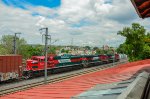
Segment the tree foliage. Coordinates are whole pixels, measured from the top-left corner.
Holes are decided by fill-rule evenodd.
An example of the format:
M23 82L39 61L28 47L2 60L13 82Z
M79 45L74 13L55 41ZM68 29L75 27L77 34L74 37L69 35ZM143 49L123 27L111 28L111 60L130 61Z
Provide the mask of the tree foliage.
M84 48L88 50L92 49L91 48L90 46L85 46Z
M31 56L36 55L41 55L44 53L42 52L43 46L39 45L34 46L30 45L28 45L26 41L24 40L26 39L20 38L17 37L16 40L16 44L17 54L18 54L22 55L24 59L30 58ZM0 47L0 55L13 54L14 50L13 52L14 43L13 40L14 42L14 36L12 35L3 35L0 41L1 42Z
M21 55L26 59L31 57L32 56L37 56L44 55L44 50L41 50L44 48L40 47L40 45L33 46L31 45L26 45L22 46L22 47L19 54Z
M56 49L58 49L54 46L50 46L49 48L48 46L48 53L52 54L56 54Z
M69 53L69 50L62 49L61 52L62 53Z
M105 50L101 49L97 49L96 52L96 54L114 54L113 50L111 49Z
M122 44L121 44L117 50L118 50L118 52L127 54L129 58L130 61L141 60L141 59L150 58L146 55L144 55L149 53L150 55L150 52L148 52L149 48L149 47L148 43L146 46L145 43L146 45L145 40L145 39L149 39L149 33L146 33L146 29L144 27L137 23L133 23L132 26L133 27L127 27L123 28L123 30L118 32L118 35L120 35L126 38L125 42ZM146 56L148 57L145 57Z
M1 45L0 49L0 53L4 54L13 54L14 40L14 36L12 35L3 35L1 40L0 41ZM17 47L16 45L17 49L17 53L19 53L20 50L18 49L22 48L20 47L26 44L26 42L22 37L21 39L17 37L16 41ZM3 52L4 52L5 53L3 53Z
M0 46L0 55L4 55L7 54L7 50L1 45Z
M98 47L94 47L93 50L98 50L99 48Z

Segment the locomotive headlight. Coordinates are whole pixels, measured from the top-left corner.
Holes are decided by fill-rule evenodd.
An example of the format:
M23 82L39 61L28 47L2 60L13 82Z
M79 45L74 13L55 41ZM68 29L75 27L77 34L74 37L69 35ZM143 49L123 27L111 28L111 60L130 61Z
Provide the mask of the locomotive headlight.
M30 62L33 64L37 64L39 62Z

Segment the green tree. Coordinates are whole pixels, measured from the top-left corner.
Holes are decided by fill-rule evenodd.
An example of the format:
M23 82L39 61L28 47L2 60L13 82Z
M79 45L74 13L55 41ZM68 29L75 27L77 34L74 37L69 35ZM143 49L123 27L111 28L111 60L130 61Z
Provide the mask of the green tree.
M147 46L150 46L150 33L147 33L146 37L144 39L145 43L149 45Z
M65 49L61 49L61 53L65 53Z
M129 53L127 51L129 50L125 50L129 47L128 46L126 43L122 43L124 44L120 44L117 50L118 53L124 54L125 53Z
M42 46L38 45L34 46L30 45L22 45L20 51L19 50L20 53L19 54L23 56L24 59L31 58L31 56L37 56L44 55L44 51Z
M85 46L84 48L88 50L92 49L89 47L91 46Z
M3 35L0 41L2 49L0 51L4 51L5 49L5 53L0 52L3 54L13 54L13 50L14 42L13 44L14 38L14 36L12 35ZM22 38L18 38L18 36L16 41L17 45L17 51L19 54L19 48L20 50L21 46L26 44L26 41Z
M147 44L145 44L142 56L142 59L150 59L150 46Z
M97 49L96 52L96 54L105 54L105 50L99 49Z
M62 49L61 52L62 53L69 53L69 50Z
M26 39L20 38L17 37L16 41L17 47L17 54L18 54L22 55L24 59L30 58L31 56L38 55L43 55L44 49L43 51L43 46L41 45L33 45L35 46L31 45L28 45L26 41L24 40ZM14 42L13 44L14 38L14 36L12 35L4 35L0 41L1 42L0 49L0 54L2 55L9 54L13 54L13 50Z
M48 52L48 53L52 54L56 54L56 47L54 46L50 46Z
M0 55L3 55L8 54L7 50L5 48L4 49L2 45L0 45Z
M130 61L133 61L142 59L143 55L142 57L143 53L145 44L144 39L146 35L146 29L145 31L144 27L137 23L133 23L132 26L133 27L127 27L123 28L123 30L118 32L118 35L124 36L126 38L125 42L121 45L120 46L118 50L123 52L128 55Z
M111 49L107 50L106 49L105 54L114 54L113 50Z
M31 48L31 46L27 45L22 45L20 49L19 50L19 54L23 56L24 59L30 58L31 57L31 53L29 51Z
M99 48L98 47L94 47L93 50L98 50Z

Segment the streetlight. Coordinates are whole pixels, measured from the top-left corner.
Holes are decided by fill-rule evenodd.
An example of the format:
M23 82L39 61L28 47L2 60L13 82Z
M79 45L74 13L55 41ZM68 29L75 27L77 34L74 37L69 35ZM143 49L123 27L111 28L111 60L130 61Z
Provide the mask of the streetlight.
M45 30L45 34L43 34L42 37L44 35L45 37L45 60L44 73L44 82L46 85L47 81L47 52L48 46L47 48L48 43L48 39L51 39L49 37L51 36L49 35L48 34L48 28L46 28L48 27L39 29L41 32L41 30Z
M14 54L16 54L17 53L16 48L16 42L17 34L22 34L20 33L15 33L14 40L14 47L13 45L14 49Z

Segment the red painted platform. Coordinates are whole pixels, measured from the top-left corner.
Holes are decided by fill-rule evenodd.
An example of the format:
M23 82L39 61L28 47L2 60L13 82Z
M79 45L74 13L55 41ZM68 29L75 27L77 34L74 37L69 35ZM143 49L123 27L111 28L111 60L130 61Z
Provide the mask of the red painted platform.
M19 92L1 97L0 98L1 99L70 99L70 97L74 96L84 91L85 91L94 86L97 84L108 83L117 82L122 80L126 80L130 78L132 76L137 72L145 68L150 68L150 59L148 60L146 60L129 63L121 65L120 65L116 67L104 70L93 73L88 74L77 77L61 82L53 84L42 85L25 91Z

